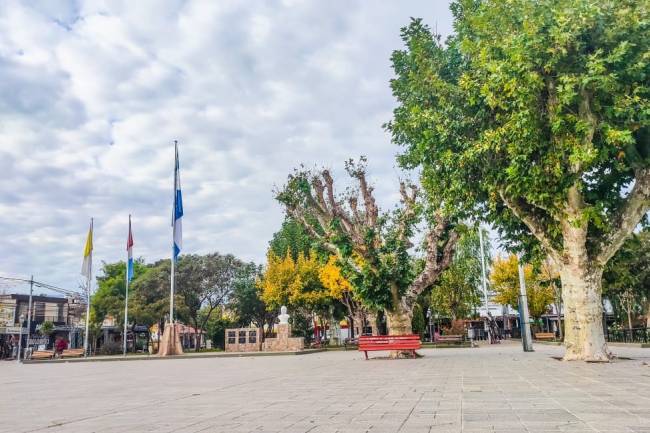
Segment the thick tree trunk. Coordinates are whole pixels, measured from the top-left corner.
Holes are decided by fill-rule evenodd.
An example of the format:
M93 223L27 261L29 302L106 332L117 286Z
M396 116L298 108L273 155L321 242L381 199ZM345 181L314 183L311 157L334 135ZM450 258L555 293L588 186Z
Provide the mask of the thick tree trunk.
M650 298L646 300L645 307L646 328L650 328Z
M604 338L603 323L603 311L601 295L601 287L602 269L582 263L568 263L563 266L560 273L562 282L565 318L565 333L564 340L566 348L564 360L579 360L597 362L608 362L611 356Z
M413 334L412 329L412 308L408 308L403 302L398 302L393 309L384 311L387 319L388 335L409 335ZM408 351L405 352L401 351L391 351L390 358L411 357L411 353Z
M588 227L584 220L583 212L585 205L578 186L574 186L569 189L566 217L562 222L563 251L561 257L560 270L565 316L565 345L566 349L564 360L579 360L597 362L608 362L611 356L605 341L603 326L603 309L601 295L601 289L603 265L593 261L587 250L587 237Z
M391 310L386 310L387 323L389 335L409 335L413 333L411 325L412 317L412 311L400 305L398 307Z

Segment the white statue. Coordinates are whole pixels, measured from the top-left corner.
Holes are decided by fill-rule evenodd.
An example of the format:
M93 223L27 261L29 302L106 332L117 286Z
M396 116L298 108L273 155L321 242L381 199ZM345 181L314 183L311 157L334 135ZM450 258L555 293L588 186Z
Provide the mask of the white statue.
M287 310L286 306L282 306L281 309L281 313L278 317L280 321L279 323L282 324L288 324L288 320L290 317L291 316L287 314Z

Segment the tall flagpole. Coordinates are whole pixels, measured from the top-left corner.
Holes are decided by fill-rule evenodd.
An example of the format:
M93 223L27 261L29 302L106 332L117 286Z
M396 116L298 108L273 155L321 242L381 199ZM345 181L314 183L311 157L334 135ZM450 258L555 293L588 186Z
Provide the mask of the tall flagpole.
M177 140L174 141L175 147L174 178L173 185L173 199L172 222L172 254L171 258L170 293L170 304L169 323L173 325L174 309L175 276L175 250L176 228L176 223L175 219L176 213L177 189L178 161L178 149Z
M87 300L86 317L85 324L84 347L84 357L88 357L88 352L89 332L90 310L90 298L91 286L92 264L92 249L91 252L91 256L88 269L87 282ZM90 231L92 237L93 229L93 219L91 216L91 220Z
M129 213L129 229L127 241L127 258L126 262L125 283L125 307L124 320L123 343L123 356L126 356L127 348L127 334L128 312L128 304L129 282L130 278L129 271L130 248L131 232L131 216Z

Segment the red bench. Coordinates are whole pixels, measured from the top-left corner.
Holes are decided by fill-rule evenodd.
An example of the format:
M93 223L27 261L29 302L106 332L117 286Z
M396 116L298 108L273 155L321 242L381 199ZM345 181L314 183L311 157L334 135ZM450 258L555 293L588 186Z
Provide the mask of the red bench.
M365 358L368 359L367 351L391 351L395 350L402 351L410 351L415 359L415 350L422 348L419 335L397 335L389 336L360 336L358 340L358 350L365 352Z

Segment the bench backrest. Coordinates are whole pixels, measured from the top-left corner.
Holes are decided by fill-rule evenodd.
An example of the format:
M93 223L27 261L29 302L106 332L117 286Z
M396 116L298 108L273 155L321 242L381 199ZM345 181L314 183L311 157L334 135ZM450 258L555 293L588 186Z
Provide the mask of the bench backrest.
M388 346L386 347L420 348L421 344L419 335L414 334L412 335L396 335L374 336L363 336L359 337L359 349L361 350L365 347L369 347Z
M555 334L553 333L545 333L539 332L541 333L535 333L535 337L537 338L542 337L542 338L547 337L555 337Z

